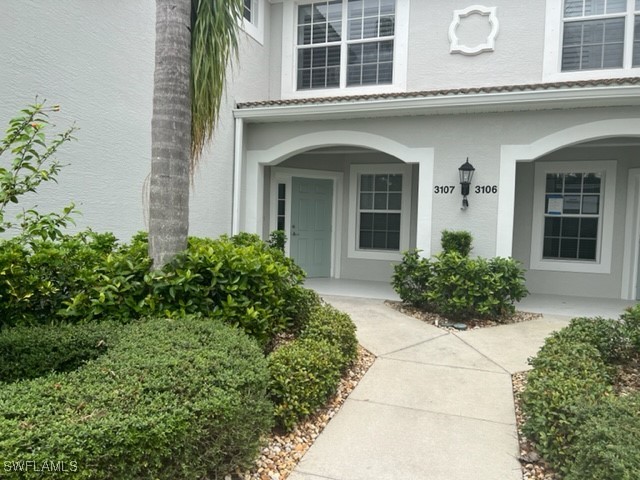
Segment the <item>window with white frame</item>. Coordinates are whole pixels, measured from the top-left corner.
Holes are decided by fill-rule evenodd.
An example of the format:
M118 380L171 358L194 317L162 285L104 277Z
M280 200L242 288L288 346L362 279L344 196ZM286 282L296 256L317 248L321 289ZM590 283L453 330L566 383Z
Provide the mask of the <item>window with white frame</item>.
M296 26L297 30L296 53L296 90L339 88L356 86L390 84L393 82L396 9L396 0L327 0L297 5Z
M552 259L598 261L598 239L600 230L602 209L601 208L603 172L581 172L551 173L546 173L544 222L543 259Z
M258 0L244 0L244 18L249 22L255 25L256 23L257 14Z
M561 71L566 72L586 70L615 69L640 67L640 0L565 0L562 15L562 38Z
M549 270L590 273L610 273L613 236L613 223L615 195L616 162L611 161L587 162L548 162L536 163L534 185L533 219L530 268L534 270Z
M401 259L401 252L409 249L409 236L410 232L412 173L411 165L398 163L399 164L355 164L350 167L349 202L348 257L353 258L396 261Z
M359 174L358 226L358 249L365 249L399 251L400 245L402 206L402 192L403 176L399 173L391 174L384 173L380 174Z

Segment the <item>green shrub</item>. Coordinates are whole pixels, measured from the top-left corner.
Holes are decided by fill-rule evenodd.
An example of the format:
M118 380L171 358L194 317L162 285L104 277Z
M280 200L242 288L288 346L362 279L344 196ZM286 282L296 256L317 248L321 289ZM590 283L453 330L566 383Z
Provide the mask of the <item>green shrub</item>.
M637 393L629 396L608 398L596 407L585 413L586 419L576 430L574 440L570 446L568 455L572 460L567 469L565 480L634 480L640 478L640 394Z
M399 295L403 302L420 307L426 307L427 305L425 294L433 278L433 265L431 261L420 257L418 250L412 250L404 252L402 262L394 266L394 272L392 276L392 285L394 289Z
M326 304L314 309L308 323L302 332L300 338L307 339L311 339L319 341L324 340L340 349L341 354L341 358L335 360L339 361L340 369L343 370L347 367L357 358L358 348L358 344L355 325L347 314L339 311L330 305Z
M632 307L627 308L620 318L623 324L623 330L625 335L629 340L637 355L640 353L640 303Z
M149 301L153 302L152 311L165 315L197 314L222 318L225 322L241 327L264 346L278 333L286 330L296 313L296 307L287 302L291 289L301 284L304 278L300 269L280 252L271 248L255 235L244 234L232 238L222 237L216 240L196 238L190 238L188 249L162 270L149 275L150 292Z
M37 466L52 460L76 467L76 471L65 478L92 479L129 478L133 479L218 478L253 461L259 449L260 437L271 427L272 405L266 399L268 372L266 361L256 344L237 330L214 321L187 318L178 320L150 320L125 326L121 338L108 352L73 373L55 374L29 381L9 384L0 389L0 459L33 461ZM15 478L39 478L40 472L12 472Z
M533 370L529 373L527 385L522 397L522 408L526 419L523 431L533 441L542 456L560 470L565 470L567 463L571 459L569 448L575 436L575 431L583 416L585 409L595 405L612 392L612 369L606 365L596 347L561 331L548 338L536 357L531 360Z
M443 230L441 236L441 244L442 248L445 253L456 252L464 257L468 257L472 247L471 247L473 238L470 232L466 231L457 231Z
M393 286L403 301L454 318L479 317L497 318L515 311L514 302L521 300L527 293L524 283L524 271L516 260L497 257L488 260L481 258L472 259L453 251L437 255L432 259L419 258L416 252L406 252L402 262L394 267Z
M286 233L282 230L275 230L270 233L269 238L269 243L268 241L270 247L278 250L284 253L287 238Z
M632 347L627 336L622 323L615 320L598 317L591 318L585 317L581 317L572 319L569 325L558 332L557 335L567 341L583 342L594 346L599 352L601 357L606 364L614 364L626 362L630 359Z
M0 241L0 326L28 325L46 323L54 319L65 306L65 301L94 286L96 273L106 257L112 252L116 244L115 237L111 234L98 234L89 230L75 235L63 236L55 241L31 239L28 245L22 238Z
M322 305L322 301L320 297L315 291L296 285L287 292L286 299L286 303L293 308L291 314L291 319L287 331L298 334L306 327L314 313L315 309Z
M338 347L324 340L316 340L309 338L295 340L280 347L268 356L270 375L270 384L269 389L270 395L275 405L275 416L278 423L286 429L291 429L297 421L311 414L324 404L329 397L335 392L341 376L340 369L340 363L342 355Z
M0 330L0 382L11 382L19 380L31 379L54 372L68 372L78 368L88 361L96 358L107 351L117 340L122 326L108 322L92 323L77 325L66 324L54 325L22 326Z

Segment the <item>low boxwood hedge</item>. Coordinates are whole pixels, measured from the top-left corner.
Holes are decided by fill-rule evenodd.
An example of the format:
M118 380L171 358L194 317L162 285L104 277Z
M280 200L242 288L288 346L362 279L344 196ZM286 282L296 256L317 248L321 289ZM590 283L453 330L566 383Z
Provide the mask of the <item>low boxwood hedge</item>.
M68 372L76 369L88 361L96 358L107 351L117 340L122 329L121 325L108 322L74 325L69 324L51 325L39 325L31 327L22 326L0 330L0 382L12 382L18 380L31 379L54 372Z
M324 340L339 348L342 358L337 360L340 364L341 370L343 370L356 359L358 351L358 344L355 325L347 313L342 312L327 304L324 304L314 308L305 327L301 333L300 338L304 338L316 340Z
M357 358L357 340L355 334L356 328L349 316L328 305L324 304L313 309L308 322L298 338L280 347L268 356L269 367L271 374L269 393L275 404L275 414L277 422L286 429L292 428L297 422L315 411L324 404L331 395L335 392L341 377L341 372Z
M523 431L535 444L541 455L569 480L579 479L594 480L603 478L620 480L638 478L640 459L637 453L640 446L640 425L637 421L639 397L621 398L615 396L613 386L617 366L634 359L638 352L633 349L634 321L633 312L626 312L621 321L599 318L574 318L568 326L549 337L535 358L530 361L533 368L528 377L527 387L522 397L522 407L526 420Z
M567 469L565 480L631 480L640 479L640 394L636 393L631 395L622 397L610 397L606 399L597 406L584 414L586 419L577 429L575 433L575 439L569 447L569 456L572 460Z
M267 400L268 371L265 358L256 344L239 330L210 320L187 318L178 320L156 319L135 323L125 327L119 340L109 351L74 372L58 373L4 385L0 392L0 457L13 478L38 478L43 472L30 469L19 471L11 470L17 462L30 462L41 470L44 464L66 465L65 478L94 479L142 479L221 478L231 470L252 462L259 449L260 438L272 426L272 404Z

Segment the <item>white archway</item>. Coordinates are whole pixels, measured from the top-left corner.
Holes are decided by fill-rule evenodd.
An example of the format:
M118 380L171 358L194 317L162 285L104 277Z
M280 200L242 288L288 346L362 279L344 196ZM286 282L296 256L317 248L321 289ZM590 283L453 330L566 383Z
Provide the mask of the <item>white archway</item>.
M557 150L587 141L591 141L609 137L640 136L640 118L629 118L627 119L615 119L598 121L574 126L543 137L527 145L503 145L501 149L498 208L496 244L496 255L506 257L512 255L513 223L515 203L515 192L516 162L531 161Z
M262 231L265 206L263 201L264 167L276 165L297 154L316 148L336 146L357 146L379 151L393 156L407 164L419 164L419 174L417 207L416 246L429 256L431 249L431 220L434 154L434 148L412 148L385 136L358 131L340 130L324 130L301 135L284 141L264 150L246 150L242 168L243 173L241 181L240 218L237 229L258 233Z

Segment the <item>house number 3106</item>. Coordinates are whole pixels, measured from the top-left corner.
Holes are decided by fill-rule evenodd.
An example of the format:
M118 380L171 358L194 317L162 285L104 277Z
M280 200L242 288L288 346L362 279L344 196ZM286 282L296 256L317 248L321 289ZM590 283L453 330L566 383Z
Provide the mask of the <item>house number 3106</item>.
M494 194L498 192L498 186L496 185L476 185L475 188L475 193L478 194Z

